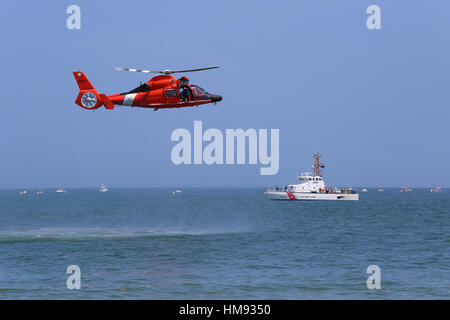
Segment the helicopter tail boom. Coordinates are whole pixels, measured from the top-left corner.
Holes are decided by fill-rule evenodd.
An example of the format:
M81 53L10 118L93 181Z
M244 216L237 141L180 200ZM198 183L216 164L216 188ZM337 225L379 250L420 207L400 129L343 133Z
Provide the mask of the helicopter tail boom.
M106 109L111 110L114 108L114 103L112 103L110 99L104 94L100 94L100 97L102 101L105 106Z

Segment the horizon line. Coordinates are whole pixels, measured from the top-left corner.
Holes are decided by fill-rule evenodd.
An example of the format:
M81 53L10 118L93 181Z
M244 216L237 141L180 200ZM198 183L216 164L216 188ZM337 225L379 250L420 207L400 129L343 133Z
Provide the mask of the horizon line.
M117 189L141 189L174 188L236 188L266 188L268 185L260 186L203 186L183 186L179 185L177 186L107 186L108 189L114 188ZM36 189L93 189L98 189L100 186L76 186L62 187L49 186L45 187L0 187L0 190L13 190ZM362 188L371 189L376 189L380 188L385 189L403 188L406 185L400 186L367 186L358 185L349 187L354 188L364 189ZM412 189L415 188L421 189L430 188L434 188L439 187L434 185L432 186L417 186L409 185ZM446 186L438 186L441 188L450 188L450 187ZM347 186L339 186L342 188L347 188ZM283 185L279 185L282 187Z

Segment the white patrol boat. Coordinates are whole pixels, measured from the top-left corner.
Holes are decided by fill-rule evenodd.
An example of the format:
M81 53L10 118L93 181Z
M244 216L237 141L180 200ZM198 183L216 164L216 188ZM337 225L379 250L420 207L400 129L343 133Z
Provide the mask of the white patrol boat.
M99 192L105 193L103 192L107 192L110 190L103 184L101 184L99 190Z
M334 188L330 190L326 186L322 176L322 170L324 166L320 161L321 154L315 152L314 157L315 161L312 168L314 172L313 174L309 173L303 173L297 179L301 182L298 184L291 184L282 189L282 190L277 187L273 189L266 189L265 194L272 200L359 200L359 195L354 188Z

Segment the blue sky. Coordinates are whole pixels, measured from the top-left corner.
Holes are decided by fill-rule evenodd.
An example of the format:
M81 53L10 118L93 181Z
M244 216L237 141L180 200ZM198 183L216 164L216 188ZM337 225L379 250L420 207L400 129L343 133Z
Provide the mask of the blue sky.
M97 187L101 182L111 187L180 186L261 186L294 182L296 172L308 170L312 163L312 153L318 150L324 155L325 178L329 185L400 186L449 186L450 174L449 122L450 26L448 1L381 1L377 0L313 1L127 1L6 1L0 14L1 51L0 56L2 62L0 122L0 188L45 187ZM109 111L102 108L95 111L83 110L73 103L79 92L71 71L82 70L99 91L108 94L130 90L149 78L145 75L115 71L114 66L160 69L193 68L220 64L221 69L189 74L190 81L224 97L222 103L197 108L159 111L124 107ZM202 120L204 129L263 128L280 128L280 170L276 176L259 176L259 165L174 165L170 159L172 130L179 128L193 129L193 120ZM382 30L369 31L366 26L366 8L372 4L380 5ZM68 30L66 8L72 4L80 5L82 15L81 30Z

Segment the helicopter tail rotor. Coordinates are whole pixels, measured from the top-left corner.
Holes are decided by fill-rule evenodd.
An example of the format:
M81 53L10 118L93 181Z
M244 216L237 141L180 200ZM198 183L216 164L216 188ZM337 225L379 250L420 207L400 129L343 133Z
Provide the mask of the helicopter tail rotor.
M99 94L95 88L84 74L83 72L79 71L72 72L73 73L79 87L80 91L76 99L75 103L81 107L85 109L92 110L96 109L104 105L106 109L114 109L114 104L109 100L107 96L103 94Z

